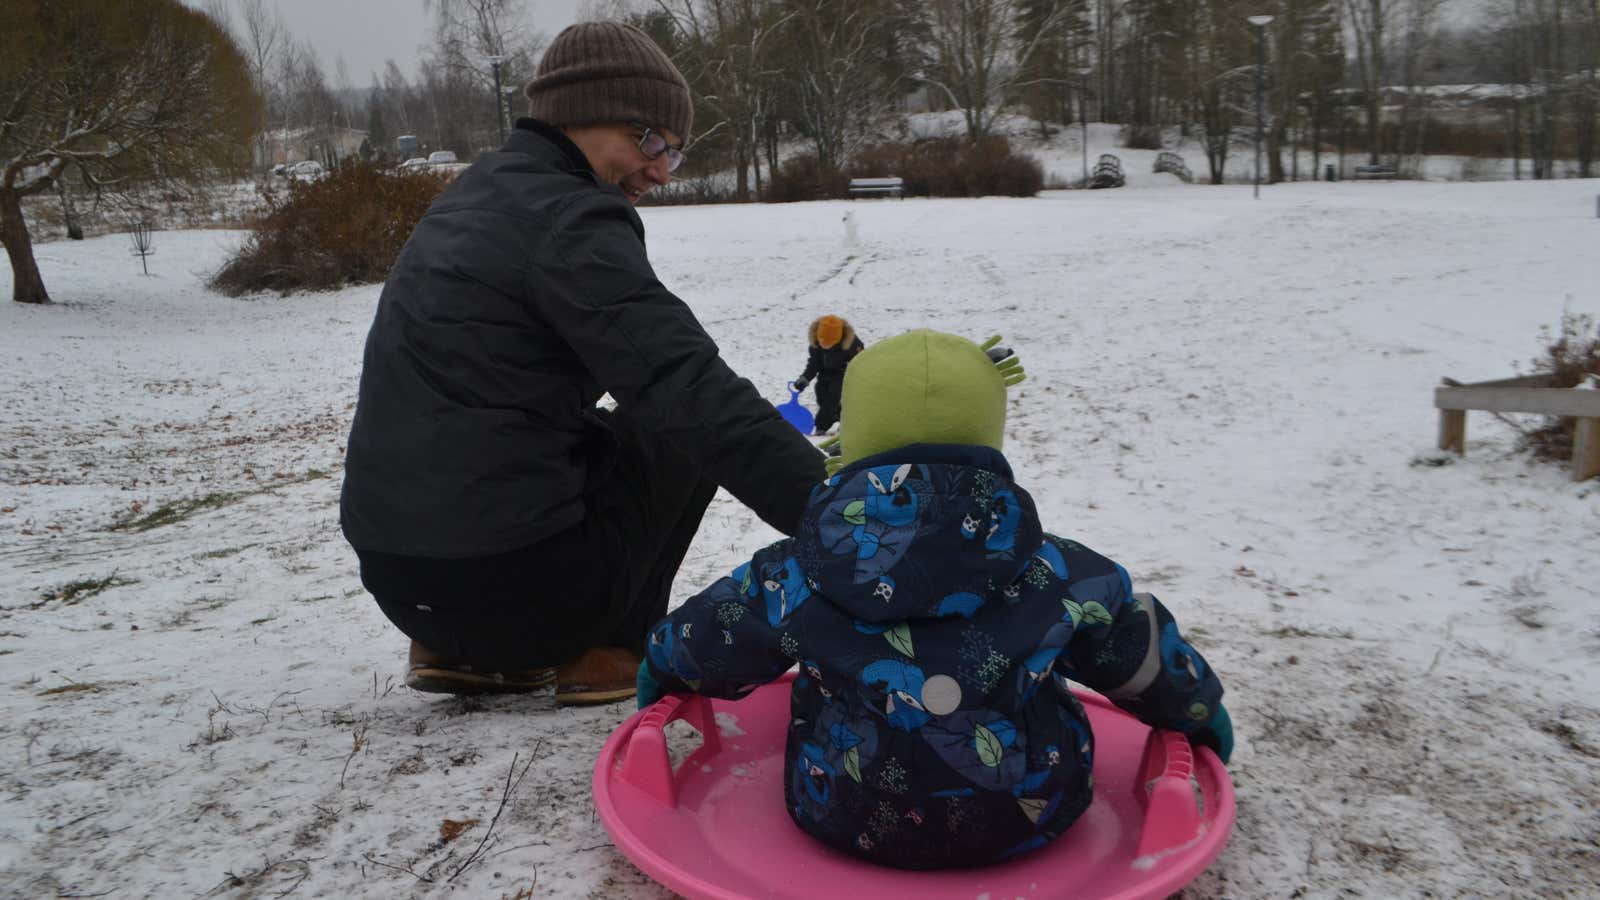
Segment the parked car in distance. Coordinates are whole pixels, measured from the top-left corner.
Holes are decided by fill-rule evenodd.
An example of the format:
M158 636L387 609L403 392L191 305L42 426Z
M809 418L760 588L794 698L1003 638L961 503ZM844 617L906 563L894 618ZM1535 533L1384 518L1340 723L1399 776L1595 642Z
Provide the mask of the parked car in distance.
M311 160L306 160L289 166L285 174L290 178L305 178L310 179L322 176L325 172L324 167L318 162Z
M416 157L407 160L400 164L397 168L403 171L409 171L428 168L429 162L426 158Z
M458 159L456 155L453 151L445 150L431 152L427 159L428 164L432 165L451 164L458 163Z

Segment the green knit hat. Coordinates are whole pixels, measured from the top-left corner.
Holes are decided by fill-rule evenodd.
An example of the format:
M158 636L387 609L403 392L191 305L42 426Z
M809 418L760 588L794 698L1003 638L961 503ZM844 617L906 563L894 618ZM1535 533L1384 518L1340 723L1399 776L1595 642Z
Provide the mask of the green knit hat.
M866 457L915 443L980 445L1002 450L1007 387L1022 380L1024 372L1016 358L1004 350L989 351L1001 340L997 335L982 345L955 335L920 329L878 342L850 361L843 384L839 464L844 466Z

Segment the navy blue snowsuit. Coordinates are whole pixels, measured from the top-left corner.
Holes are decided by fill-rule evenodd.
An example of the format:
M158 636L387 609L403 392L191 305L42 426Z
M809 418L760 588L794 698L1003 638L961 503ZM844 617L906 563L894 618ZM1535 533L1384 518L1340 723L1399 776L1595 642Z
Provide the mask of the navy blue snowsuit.
M1123 567L1077 543L1043 533L1030 496L1015 484L1004 456L983 446L915 445L856 462L814 489L800 529L686 602L651 630L646 660L662 688L734 699L799 664L786 751L786 803L800 828L831 846L878 863L917 869L977 865L1028 852L1062 833L1091 803L1093 738L1085 711L1066 689L1065 677L1096 688L1148 724L1193 732L1209 721L1223 688L1200 655L1183 640L1170 613L1150 595L1134 595Z

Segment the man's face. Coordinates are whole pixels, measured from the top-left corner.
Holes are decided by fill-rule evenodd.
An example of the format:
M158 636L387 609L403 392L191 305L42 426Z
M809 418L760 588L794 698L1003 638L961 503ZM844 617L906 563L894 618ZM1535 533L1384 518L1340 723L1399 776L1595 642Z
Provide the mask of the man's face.
M562 129L583 152L600 179L619 187L631 204L636 202L647 192L657 186L665 186L671 179L669 153L664 151L653 159L647 158L639 147L644 129L626 124L571 126ZM681 138L669 129L653 129L674 149L681 147Z

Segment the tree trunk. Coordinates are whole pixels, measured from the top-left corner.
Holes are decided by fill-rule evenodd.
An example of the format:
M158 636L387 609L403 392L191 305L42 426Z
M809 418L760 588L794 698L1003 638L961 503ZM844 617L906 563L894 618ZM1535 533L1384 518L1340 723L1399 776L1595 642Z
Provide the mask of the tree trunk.
M1512 153L1514 180L1521 180L1520 105L1517 100L1513 98L1510 117L1511 122L1510 127L1511 149Z
M1282 153L1284 141L1284 135L1280 123L1274 123L1271 128L1266 129L1266 152L1268 163L1268 170L1265 183L1274 184L1283 182L1285 178L1285 169L1283 164Z
M31 241L20 205L20 195L13 189L0 187L0 242L4 245L12 266L14 282L13 300L17 302L30 303L49 303L50 299L35 261Z

